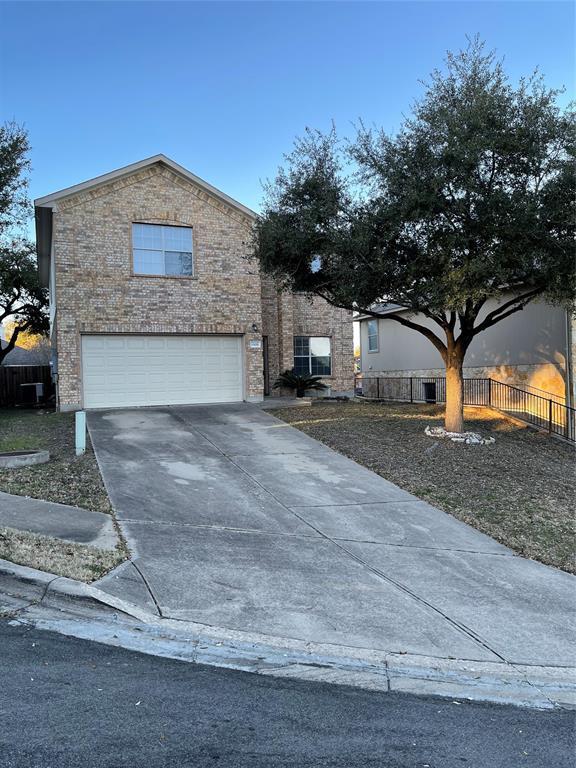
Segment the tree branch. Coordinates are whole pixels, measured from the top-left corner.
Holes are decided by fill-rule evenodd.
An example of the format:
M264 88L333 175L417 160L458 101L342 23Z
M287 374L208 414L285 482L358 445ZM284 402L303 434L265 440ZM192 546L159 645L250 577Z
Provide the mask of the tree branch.
M333 306L371 316L377 319L389 319L394 320L402 325L418 332L425 336L436 348L444 359L447 352L447 346L432 330L409 320L394 313L383 314L370 309L361 308L352 305L334 302L321 293L317 293L318 296L326 301Z
M13 316L21 315L30 305L26 304L14 309L12 304L10 305L10 309L5 311L4 313L0 315L0 322L1 322L8 317Z
M538 295L542 293L542 289L538 288L520 296L518 296L506 302L488 314L484 320L477 326L472 328L472 336L474 336L499 322L514 313L522 309L533 299Z
M419 308L417 311L423 314L427 317L431 319L441 327L444 331L449 327L449 323L444 315L437 315L428 310L424 308ZM412 308L407 307L408 310Z
M447 346L432 330L394 314L381 315L384 319L392 319L402 325L418 332L425 336L436 348L440 353L444 361L447 351Z
M17 339L21 332L25 332L28 328L30 324L25 322L22 326L15 326L10 339L5 347L0 350L0 362L15 348Z
M0 323L7 317L16 313L13 309L14 304L20 299L21 295L21 291L17 290L11 298L6 300L4 307L4 312L0 316Z

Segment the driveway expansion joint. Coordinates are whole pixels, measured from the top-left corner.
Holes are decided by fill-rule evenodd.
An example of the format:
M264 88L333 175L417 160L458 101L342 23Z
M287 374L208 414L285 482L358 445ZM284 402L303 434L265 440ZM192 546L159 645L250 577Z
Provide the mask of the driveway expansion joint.
M123 522L132 525L184 528L219 531L228 531L236 533L241 533L292 538L301 538L317 540L323 538L318 535L298 533L293 533L281 531L269 531L256 529L238 528L231 526L202 524L196 523L188 523L176 521L139 520L134 518L125 518Z
M456 548L440 547L406 544L395 542L391 542L360 539L355 539L335 536L332 541L337 542L367 544L371 544L388 547L396 547L408 549L421 550L433 552L449 552L469 554L504 557L518 557L514 552L496 552L484 551Z
M436 613L457 630L466 635L473 641L498 658L505 662L507 660L493 649L472 630L461 623L451 618L439 608L417 594L406 586L388 576L378 569L370 565L363 559L353 553L333 538L324 533L321 529L313 525L302 516L286 505L268 489L236 463L230 459L236 466L243 471L263 489L267 492L279 503L301 520L315 530L321 537L330 542L346 555L380 578L406 594L414 600Z
M136 560L131 560L132 565L139 575L147 590L155 606L160 618L164 617L159 603L156 597L153 592L151 587L148 581L137 564Z
M566 574L553 574L548 568L519 557L445 513L413 497L345 457L319 444L315 455L309 453L310 439L286 425L274 435L238 406L165 411L175 425L172 466L161 467L149 457L156 443L165 447L171 424L152 412L139 414L147 428L133 438L136 455L130 455L130 433L117 440L119 465L126 458L126 467L110 477L127 504L115 504L124 530L129 527L141 548L141 566L151 583L147 587L162 616L186 624L186 615L233 627L272 630L277 636L292 631L316 639L362 641L377 646L380 639L391 648L479 657L510 668L512 658L537 662L569 659L565 605ZM98 422L107 458L114 460L114 437L135 420L128 411L124 417L111 413ZM533 617L535 583L542 584L540 598L549 606L538 620ZM220 572L242 595L210 587ZM307 440L301 453L274 450L295 445L300 437ZM287 532L263 530L257 526L268 519ZM333 596L323 610L320 594L323 586ZM402 537L399 542L386 540L389 531ZM159 520L137 520L140 515L156 515ZM359 600L356 626L354 622L356 594ZM478 557L487 554L503 555L499 559ZM112 472L112 462L106 462L105 472ZM155 536L164 544L156 550ZM316 549L316 540L327 542Z

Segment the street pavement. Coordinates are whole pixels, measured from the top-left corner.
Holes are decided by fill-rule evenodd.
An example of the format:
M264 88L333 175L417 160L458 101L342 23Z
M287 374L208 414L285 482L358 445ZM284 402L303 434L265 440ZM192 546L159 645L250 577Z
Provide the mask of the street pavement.
M384 694L319 683L282 680L155 657L16 625L3 618L0 623L0 768L209 768L324 768L574 768L574 713L563 711L541 711L390 693Z

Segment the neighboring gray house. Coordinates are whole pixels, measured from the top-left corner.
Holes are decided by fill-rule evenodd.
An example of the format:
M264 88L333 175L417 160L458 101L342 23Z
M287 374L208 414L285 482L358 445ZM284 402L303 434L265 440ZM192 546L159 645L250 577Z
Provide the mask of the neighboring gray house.
M573 393L574 380L573 319L568 311L543 302L532 302L524 309L512 315L474 338L466 354L464 376L478 378L489 377L515 386L545 390L574 402ZM438 351L423 335L401 325L393 319L376 319L361 315L356 318L360 328L360 369L364 377L389 377L406 376L423 377L444 375L444 364ZM441 332L434 322L421 315L410 315L416 322ZM398 311L398 306L384 304L379 310L389 314ZM490 301L484 306L483 315L495 308L496 301Z

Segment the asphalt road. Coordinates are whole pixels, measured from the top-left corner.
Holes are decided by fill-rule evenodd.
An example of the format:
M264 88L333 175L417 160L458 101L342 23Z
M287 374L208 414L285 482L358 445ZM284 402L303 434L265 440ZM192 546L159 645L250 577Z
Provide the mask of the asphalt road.
M0 627L0 767L5 768L166 768L209 767L260 768L328 766L378 768L574 768L574 713L538 711L395 694L383 694L321 684L287 681L162 659L1 622Z

